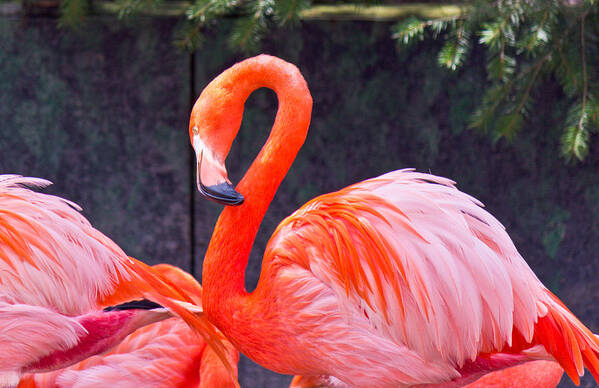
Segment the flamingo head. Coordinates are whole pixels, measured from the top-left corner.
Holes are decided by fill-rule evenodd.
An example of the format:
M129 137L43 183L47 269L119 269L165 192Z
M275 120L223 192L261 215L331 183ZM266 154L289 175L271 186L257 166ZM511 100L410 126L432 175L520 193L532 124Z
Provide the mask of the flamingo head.
M217 77L202 93L196 102L192 110L189 128L189 136L196 155L197 167L197 187L201 194L207 198L223 205L241 205L244 200L243 195L236 191L229 179L225 165L225 161L233 141L241 125L243 103L236 113L232 102L233 96L221 87L213 84L221 77Z

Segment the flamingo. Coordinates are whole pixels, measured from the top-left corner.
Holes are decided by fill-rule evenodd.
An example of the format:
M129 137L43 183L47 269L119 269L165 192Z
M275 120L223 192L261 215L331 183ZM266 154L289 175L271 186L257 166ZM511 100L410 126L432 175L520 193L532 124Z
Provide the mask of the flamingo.
M563 370L558 363L551 361L540 360L529 362L489 373L474 382L463 387L466 388L519 388L523 387L546 388L555 388L559 383L563 374ZM291 383L290 388L322 388L327 387L327 379L317 376L295 376Z
M206 317L243 353L261 365L279 373L304 375L325 380L334 387L460 387L487 373L533 360L556 360L576 384L586 368L599 380L599 341L535 276L515 247L501 223L486 211L478 200L458 190L450 179L405 169L391 172L313 199L282 221L271 237L264 253L260 278L254 292L248 293L244 286L245 270L255 235L271 201L305 139L310 121L312 99L305 81L297 67L273 56L262 55L239 62L215 78L202 92L192 109L188 133L197 158L197 186L204 196L225 205L215 227L203 264L203 306ZM274 90L280 103L269 138L236 188L228 179L225 160L241 124L244 104L251 92L263 86Z
M465 386L464 388L520 388L524 387L545 388L555 388L559 383L563 374L563 370L558 363L552 361L538 360L511 367L498 371L487 374L474 382Z
M127 257L117 245L90 225L73 202L31 190L49 185L48 181L11 175L0 175L0 387L15 387L24 373L43 372L62 368L114 347L129 334L139 328L172 317L171 311L183 318L204 336L225 363L226 359L220 337L201 315L201 309L193 305L193 300L166 278L139 261Z
M215 352L182 321L177 319L167 319L141 328L128 336L112 350L102 355L96 355L69 367L52 372L26 375L22 378L18 388L53 388L57 387L86 388L122 387L167 388L230 388L234 386L228 371ZM201 287L193 277L180 269L168 264L159 264L152 267L188 293L196 304L201 305ZM239 353L231 344L225 341L227 361L235 368L239 359Z

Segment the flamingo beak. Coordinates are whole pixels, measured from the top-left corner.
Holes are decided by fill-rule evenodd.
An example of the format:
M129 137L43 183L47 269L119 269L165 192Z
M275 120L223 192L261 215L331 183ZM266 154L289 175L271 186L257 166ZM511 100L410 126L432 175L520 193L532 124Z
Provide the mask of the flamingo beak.
M223 205L230 206L241 205L244 201L244 196L237 192L227 177L226 171L223 165L217 162L213 156L203 146L197 134L193 138L193 147L196 153L197 169L196 181L199 192L206 198Z
M214 185L209 186L203 185L198 173L197 185L200 192L206 198L223 205L232 206L241 205L244 201L244 197L234 189L230 183L224 182ZM201 161L198 165L198 169L201 168Z

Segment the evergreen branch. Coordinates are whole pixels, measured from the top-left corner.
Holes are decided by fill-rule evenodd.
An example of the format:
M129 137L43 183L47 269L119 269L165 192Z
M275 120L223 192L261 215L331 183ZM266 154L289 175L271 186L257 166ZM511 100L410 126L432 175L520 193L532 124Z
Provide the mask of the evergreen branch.
M394 33L392 34L392 38L397 40L404 45L408 45L415 39L422 40L424 37L424 30L427 25L427 21L422 21L413 17L409 17L406 21L398 23L393 27Z
M231 46L239 48L243 50L248 50L250 46L252 41L256 35L257 31L257 20L253 17L245 17L240 19L239 19L235 25L234 30L230 40Z
M156 9L162 2L162 0L118 0L117 3L119 6L118 17L123 18L135 13L141 9Z
M500 104L511 91L513 87L513 79L503 85L488 89L485 94L485 98L483 100L483 107L478 109L472 116L469 128L480 128L487 131L487 121L494 115ZM489 100L493 101L489 108L484 107ZM495 95L496 91L498 91L499 95Z
M513 140L514 136L518 131L522 125L523 116L524 115L517 111L515 111L512 113L501 116L497 119L497 127L499 128L493 136L493 140L496 141L503 137L509 141Z
M513 110L512 114L507 116L508 120L507 122L501 131L501 135L509 139L512 139L512 134L516 132L516 128L521 124L523 109L530 95L531 90L534 83L535 82L544 62L549 59L549 55L542 57L534 67L534 71L522 97L517 107Z
M283 12L281 12L282 17L280 17L281 21L281 25L288 21L294 19L294 16L298 14L297 9L295 8L299 7L300 0L291 0L287 2L283 1L279 1L278 4L285 3L290 3L288 8Z
M501 92L500 94L492 97L493 103L490 108L486 109L491 115L494 113L501 103L511 91L513 89L513 85L528 75L530 71L534 71L533 81L538 75L544 62L548 60L551 56L551 52L548 53L538 60L538 61L535 65L530 67L526 70L519 73L516 77L511 79L500 88ZM525 104L532 87L533 82L530 82L527 87L527 91L525 94L526 98L523 98L520 103L518 108L511 111L516 112L521 110ZM471 121L470 128L479 127L483 127L483 120L481 119Z
M576 82L576 78L568 63L568 62L563 52L562 47L562 43L561 39L557 41L556 46L558 50L558 52L560 56L561 62L563 63L567 73L570 78L573 82L575 90L577 87Z
M550 58L550 52L540 59L534 67L534 71L531 78L530 82L528 84L522 99L520 103L516 109L516 111L520 111L524 106L530 94L533 85L541 69L543 64Z
M516 59L513 57L508 55L502 50L498 55L491 53L488 55L487 66L488 78L494 81L501 82L508 82L510 78L514 75L516 64Z
M332 4L312 5L305 8L298 7L298 18L304 20L328 20L377 21L399 21L412 16L425 19L462 18L473 9L469 3L443 4L423 3L363 5L366 0L356 0L355 4ZM166 15L175 17L184 15L190 19L194 19L200 15L189 14L188 11L195 5L193 1L187 0L168 0L155 10L141 9L137 10L144 15L157 16ZM93 9L105 14L113 14L118 13L119 7L115 0L95 1ZM225 3L230 7L241 6L252 0L217 0L216 3ZM307 5L311 2L306 0Z
M427 27L429 27L431 31L432 29L432 34L435 39L440 35L442 31L446 30L448 25L450 22L455 23L455 22L460 19L455 17L449 17L451 18L446 18L431 20L427 22Z
M275 2L275 13L277 16L280 25L283 25L289 22L294 22L299 21L300 13L305 10L310 6L310 0L279 0Z
M566 128L561 139L562 146L561 149L562 154L566 159L567 161L571 161L574 157L580 161L584 159L588 153L588 148L589 132L583 127L571 126Z
M80 27L83 23L88 11L86 2L81 0L63 0L60 4L61 17L57 25L62 28L63 27L76 28Z
M191 20L195 20L202 24L208 22L210 19L224 15L236 8L240 3L239 1L231 0L201 0L189 6L185 12L187 19Z
M192 0L191 4L184 0L104 0L93 4L95 11L126 14L134 11L157 17L168 11L169 16L185 14L189 22L189 33L182 42L188 48L196 48L204 28L218 24L222 17L234 16L237 20L228 37L231 45L244 51L257 47L264 33L277 24L281 25L298 20L404 20L392 26L392 37L400 44L406 45L429 36L444 39L445 43L439 53L438 64L453 71L462 66L474 41L486 47L487 74L490 84L485 92L482 102L470 122L470 127L492 128L494 135L510 137L530 110L533 92L541 74L554 74L570 101L576 101L576 109L571 109L562 138L562 152L580 160L586 155L590 133L599 127L599 104L594 101L594 82L596 75L586 62L596 63L596 24L599 14L597 6L598 0L579 0L573 5L564 0L551 0L544 2L525 0L470 1L466 4L424 4L370 5L377 0L357 0L352 4L328 4L311 6L311 0ZM89 10L83 8L88 0L61 0L62 25L68 25L83 18ZM580 41L576 39L578 30L580 23Z
M481 32L481 38L479 39L479 43L484 44L491 48L497 48L496 43L498 39L502 39L503 43L507 37L507 41L514 41L514 35L509 25L510 15L506 15L501 22L488 23L482 26L485 28Z
M453 71L455 71L463 62L465 56L469 48L469 35L464 26L465 23L460 23L460 26L453 41L447 41L443 48L441 50L438 57L438 63Z
M155 17L180 17L184 16L191 5L190 3L183 1L172 1L162 1L154 7L148 8L141 7L134 10L136 14ZM122 7L122 3L119 1L101 1L93 3L93 8L94 14L109 15L120 14Z
M185 38L181 40L176 42L180 46L190 51L194 51L199 45L199 39L201 36L201 32L202 24L196 23L193 27L191 31L185 34Z
M232 46L247 52L257 49L261 36L266 28L266 22L265 15L273 13L272 0L258 0L257 4L254 6L250 15L239 19L236 23L231 36L230 41L231 46Z
M464 16L451 16L427 20L421 20L413 16L411 16L405 20L394 25L392 28L393 33L392 38L399 41L402 45L408 45L416 39L420 40L424 39L424 31L428 28L432 30L433 37L437 37L441 32L447 28L450 23L454 23L460 20L463 20Z
M481 36L479 40L479 43L486 45L490 47L494 44L501 35L503 27L503 25L507 22L507 18L503 23L496 23L483 25L484 29L481 33Z
M188 19L195 19L199 18L206 13L206 12L209 8L211 4L210 0L202 6L194 10L193 8L188 8L187 12L186 10L186 15Z
M536 43L540 40L547 40L545 39L539 39L539 35L543 32L544 32L544 26L548 19L549 14L550 10L550 6L547 6L543 15L543 17L540 24L537 26L533 35L533 40L532 38L526 47L526 51L531 52L533 49Z

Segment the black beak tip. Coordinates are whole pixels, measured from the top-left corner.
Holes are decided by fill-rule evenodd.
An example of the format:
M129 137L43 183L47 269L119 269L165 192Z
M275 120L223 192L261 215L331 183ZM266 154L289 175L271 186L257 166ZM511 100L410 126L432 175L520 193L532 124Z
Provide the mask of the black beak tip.
M199 188L199 192L207 198L218 203L228 206L237 206L243 204L245 198L240 193L235 190L231 184L227 182L223 182L216 185L208 186L203 185L200 181Z

